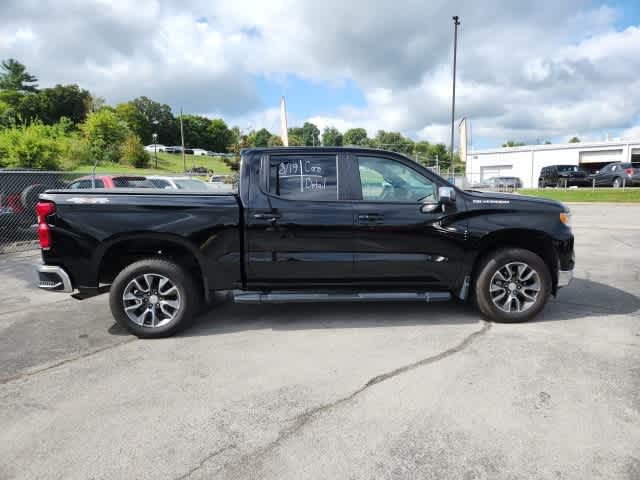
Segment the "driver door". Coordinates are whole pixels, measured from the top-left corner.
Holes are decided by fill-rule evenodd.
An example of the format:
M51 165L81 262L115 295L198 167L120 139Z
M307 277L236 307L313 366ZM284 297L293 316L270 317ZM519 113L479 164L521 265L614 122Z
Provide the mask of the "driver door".
M424 202L437 203L438 183L427 176L421 167L405 159L369 155L356 157L361 195L353 202L355 232L354 275L360 283L382 288L390 286L424 287L453 284L458 274L463 256L464 227L455 224L456 206L447 207L446 213L441 205L431 212L424 213L421 209Z

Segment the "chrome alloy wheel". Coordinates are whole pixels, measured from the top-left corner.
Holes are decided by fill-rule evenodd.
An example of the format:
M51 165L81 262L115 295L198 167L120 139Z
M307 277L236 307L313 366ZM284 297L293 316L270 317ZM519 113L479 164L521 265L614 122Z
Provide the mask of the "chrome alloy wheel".
M541 289L541 284L540 277L537 271L527 264L523 262L511 262L499 268L494 274L489 285L490 296L495 306L501 310L508 313L515 312L524 312L528 310L535 304Z
M176 286L167 277L157 274L149 273L137 277L130 281L125 288L122 297L124 310L130 320L136 324L142 326L156 328L165 325L174 319L180 308L181 303L180 294Z

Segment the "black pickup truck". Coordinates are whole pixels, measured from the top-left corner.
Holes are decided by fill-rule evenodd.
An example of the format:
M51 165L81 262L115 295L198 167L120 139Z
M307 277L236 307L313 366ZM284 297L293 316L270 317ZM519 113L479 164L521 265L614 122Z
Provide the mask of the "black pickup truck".
M238 194L140 189L52 191L42 194L37 208L39 233L44 264L38 267L40 288L76 293L81 299L110 289L110 306L115 319L139 337L167 336L184 327L209 301L215 291L229 291L235 302L252 303L270 302L409 301L471 300L488 319L513 323L529 319L543 308L549 296L570 282L574 265L573 241L569 211L559 202L514 195L462 191L428 169L397 153L359 148L255 148L242 152Z

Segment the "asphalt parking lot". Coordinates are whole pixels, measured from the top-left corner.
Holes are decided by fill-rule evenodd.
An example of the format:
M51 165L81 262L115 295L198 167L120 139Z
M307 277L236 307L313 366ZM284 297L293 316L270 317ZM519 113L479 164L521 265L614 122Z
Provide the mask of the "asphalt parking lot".
M640 205L573 205L577 261L576 278L532 323L512 325L485 324L474 310L455 304L218 305L199 320L193 328L174 338L152 341L136 340L113 323L105 296L82 301L34 289L30 265L39 260L33 253L0 257L0 283L4 288L0 303L0 478L121 478L222 479L251 478L294 479L311 478L620 479L640 479Z

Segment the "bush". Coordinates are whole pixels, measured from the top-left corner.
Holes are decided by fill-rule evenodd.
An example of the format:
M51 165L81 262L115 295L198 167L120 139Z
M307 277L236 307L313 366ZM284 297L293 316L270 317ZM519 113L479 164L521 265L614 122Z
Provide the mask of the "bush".
M125 162L137 168L146 168L149 164L150 158L148 153L144 149L144 147L140 139L136 134L130 133L125 139L121 149L121 159Z
M240 160L239 157L225 157L223 158L223 162L233 171L239 171L240 164Z
M61 166L61 160L67 153L69 146L69 139L66 134L64 126L58 124L50 126L37 122L27 125L23 125L5 129L0 131L0 162L9 167L32 168L51 170L58 170Z
M86 121L81 127L89 146L92 157L97 160L116 163L119 162L121 155L121 148L125 140L130 133L127 124L118 117L115 112L107 108L104 108L96 112L89 114Z

